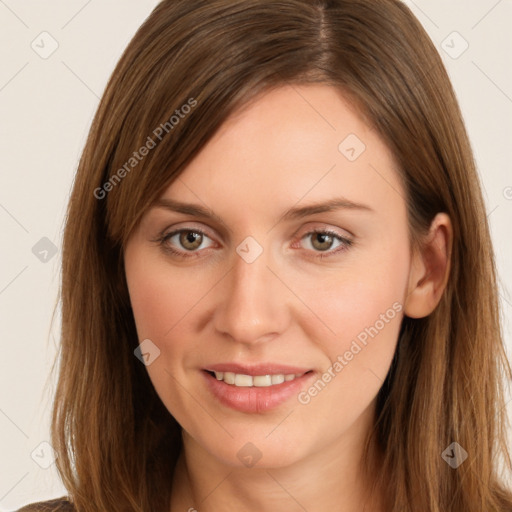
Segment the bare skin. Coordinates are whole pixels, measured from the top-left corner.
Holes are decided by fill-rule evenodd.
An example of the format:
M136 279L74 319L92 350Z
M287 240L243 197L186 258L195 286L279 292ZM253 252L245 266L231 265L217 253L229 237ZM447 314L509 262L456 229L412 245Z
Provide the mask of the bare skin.
M429 315L437 305L446 284L452 235L450 220L445 214L437 214L421 252L412 250L408 234L405 194L390 151L334 88L324 85L282 87L266 94L227 121L162 197L210 208L220 220L155 207L149 210L127 244L125 255L126 275L140 342L149 338L161 353L146 369L163 404L182 426L184 447L172 482L172 511L208 512L277 510L318 512L328 510L386 512L383 489L370 498L369 483L363 476L360 463L364 441L374 421L376 396L390 367L403 315L418 318ZM222 403L211 390L205 372L211 365L229 362L251 365L266 362L308 369L302 388L278 406L250 413ZM286 210L342 197L353 206L294 218L283 218ZM263 251L250 263L240 255L255 254L258 247ZM191 236L164 236L182 228ZM327 373L320 390L310 390ZM373 453L376 472L381 454ZM166 247L193 257L171 254ZM358 137L349 139L338 148L350 133ZM248 466L246 455L257 462ZM325 235L310 234L314 228Z

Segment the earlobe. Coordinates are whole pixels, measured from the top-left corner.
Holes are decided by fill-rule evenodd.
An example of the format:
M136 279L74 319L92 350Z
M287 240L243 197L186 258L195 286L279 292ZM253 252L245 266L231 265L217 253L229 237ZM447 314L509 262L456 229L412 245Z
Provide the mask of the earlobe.
M449 278L453 232L450 217L445 213L438 213L432 222L429 232L420 249L414 252L409 275L409 280L404 310L405 315L411 318L420 318L428 316L435 309L441 298Z

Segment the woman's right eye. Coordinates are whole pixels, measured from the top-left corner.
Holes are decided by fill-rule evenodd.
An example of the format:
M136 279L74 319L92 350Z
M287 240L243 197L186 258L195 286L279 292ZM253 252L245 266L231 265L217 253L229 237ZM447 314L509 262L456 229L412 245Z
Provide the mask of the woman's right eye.
M165 234L158 238L158 241L164 250L176 256L186 258L191 257L195 257L206 238L211 239L206 233L199 229L182 228ZM178 246L182 249L177 249Z

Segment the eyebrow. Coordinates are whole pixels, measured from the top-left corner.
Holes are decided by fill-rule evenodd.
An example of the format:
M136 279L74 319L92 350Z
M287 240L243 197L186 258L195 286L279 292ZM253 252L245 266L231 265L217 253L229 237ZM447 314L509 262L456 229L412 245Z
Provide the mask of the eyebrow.
M284 213L280 220L288 221L300 219L314 214L334 211L342 209L351 210L357 210L371 212L375 211L367 205L351 201L342 197L337 197L326 201L314 203L304 206L297 207L297 206L291 208ZM226 227L227 227L223 219L217 215L209 208L196 204L186 203L167 198L161 198L154 203L153 207L162 208L176 212L206 218L210 218L215 220Z

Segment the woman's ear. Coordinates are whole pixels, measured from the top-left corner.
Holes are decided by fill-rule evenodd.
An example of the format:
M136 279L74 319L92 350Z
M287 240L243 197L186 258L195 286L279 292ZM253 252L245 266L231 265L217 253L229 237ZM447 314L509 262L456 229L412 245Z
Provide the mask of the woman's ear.
M420 248L414 251L410 270L407 295L405 299L404 314L412 318L420 318L428 316L435 308L440 300L449 278L451 254L453 238L453 231L450 217L444 213L438 213L432 222L428 234L422 242Z

